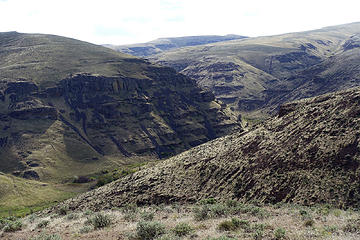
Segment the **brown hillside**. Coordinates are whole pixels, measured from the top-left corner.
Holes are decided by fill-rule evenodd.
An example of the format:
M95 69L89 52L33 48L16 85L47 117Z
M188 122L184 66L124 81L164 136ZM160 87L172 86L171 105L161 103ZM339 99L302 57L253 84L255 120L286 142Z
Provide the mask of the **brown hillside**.
M130 203L146 204L179 201L195 201L206 198L213 197L221 199L237 199L245 201L255 200L266 203L289 202L310 205L316 203L327 203L341 207L359 207L360 199L359 163L360 159L359 143L360 129L360 88L354 88L349 90L294 102L282 106L278 115L253 129L245 133L237 133L211 141L176 156L154 167L140 171L123 179L65 202L70 208L77 209L82 208L103 209Z

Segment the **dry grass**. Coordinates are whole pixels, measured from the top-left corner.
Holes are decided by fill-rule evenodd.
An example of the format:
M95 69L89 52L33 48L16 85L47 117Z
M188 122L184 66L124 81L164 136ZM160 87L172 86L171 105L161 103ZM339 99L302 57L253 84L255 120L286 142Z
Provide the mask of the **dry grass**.
M227 237L231 239L343 239L360 239L360 225L353 225L352 232L346 226L360 218L360 213L356 211L333 209L326 206L308 207L293 205L274 206L270 205L260 207L262 211L268 213L265 215L250 211L246 213L236 210L240 208L254 209L258 207L248 204L240 204L237 208L220 203L214 203L206 206L225 206L228 212L221 216L213 215L206 219L200 221L194 219L195 209L206 205L157 205L142 207L130 207L101 211L102 215L109 217L111 221L110 226L102 228L95 228L89 220L98 214L90 211L71 213L64 216L55 214L43 216L33 214L21 220L25 226L21 230L13 233L1 233L1 239L35 239L40 236L56 236L63 240L72 239L140 239L137 234L138 223L146 221L157 222L165 227L165 234L156 239L216 239L222 237ZM236 230L226 231L219 229L219 224L233 218L243 221ZM180 237L175 234L174 227L180 224L190 225L191 231L186 232ZM313 219L313 226L304 226L307 219ZM44 221L48 221L47 225L41 228L37 227Z

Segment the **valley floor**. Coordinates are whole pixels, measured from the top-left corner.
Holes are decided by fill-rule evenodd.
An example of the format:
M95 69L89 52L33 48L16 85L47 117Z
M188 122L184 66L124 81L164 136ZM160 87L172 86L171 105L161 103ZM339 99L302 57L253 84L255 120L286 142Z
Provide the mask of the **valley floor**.
M196 204L189 204L157 205L142 207L132 205L100 212L94 212L87 210L80 212L72 212L64 206L56 213L41 215L36 213L19 220L13 219L0 219L0 238L5 240L16 239L50 240L83 239L137 239L141 240L154 239L196 239L221 240L244 239L351 239L360 239L360 212L353 210L346 210L335 209L325 205L313 207L307 207L295 205L273 205L259 206L231 201L224 203L217 203L214 199L209 199Z

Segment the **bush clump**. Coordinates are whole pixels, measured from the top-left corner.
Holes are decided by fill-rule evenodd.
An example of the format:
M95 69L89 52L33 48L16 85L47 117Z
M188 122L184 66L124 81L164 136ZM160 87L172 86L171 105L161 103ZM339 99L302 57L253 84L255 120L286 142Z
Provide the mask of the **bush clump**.
M245 220L241 220L237 218L232 218L231 220L227 220L220 223L218 227L219 230L222 231L235 231L239 229L240 228L247 228L250 226L249 222Z
M279 240L281 239L285 239L286 235L286 230L282 228L279 228L275 230L274 233L275 239Z
M145 211L141 213L141 219L145 221L152 221L154 218L154 212L149 212Z
M205 199L201 200L200 199L199 204L203 205L210 204L216 204L217 203L216 199L212 198L209 198Z
M229 207L223 204L218 203L218 204L207 205L203 205L194 209L194 218L199 221L208 219L213 218L223 217L228 215L230 212L230 211Z
M21 230L22 226L23 226L22 222L14 218L10 217L11 218L1 219L0 220L0 229L1 229L5 232L14 232L20 230Z
M207 199L209 200L204 200L200 201L200 206L194 209L194 218L199 221L207 219L221 217L225 217L231 214L242 214L247 213L253 216L260 218L264 218L269 216L269 213L264 209L260 207L256 206L252 204L244 204L237 201L231 200L226 201L228 202L222 203L218 203L217 204L215 200L211 200Z
M37 224L37 228L43 228L47 226L48 226L49 222L49 220L44 220L42 221Z
M72 213L68 215L67 215L66 219L69 220L74 220L79 218L79 217L76 213Z
M87 224L91 224L94 228L95 229L99 229L107 227L111 225L111 217L108 215L101 213L97 213L96 215L86 221Z
M304 222L304 226L307 227L312 227L315 223L316 222L312 219L306 219Z
M156 238L164 234L165 232L165 226L162 224L158 222L150 221L142 221L137 224L136 234L137 232L137 237L141 240L151 240Z
M194 230L189 224L185 223L180 223L176 225L172 230L176 236L182 237L188 235L194 231Z
M58 212L59 215L67 215L68 211L69 211L69 207L66 205L64 205L60 207L57 212Z

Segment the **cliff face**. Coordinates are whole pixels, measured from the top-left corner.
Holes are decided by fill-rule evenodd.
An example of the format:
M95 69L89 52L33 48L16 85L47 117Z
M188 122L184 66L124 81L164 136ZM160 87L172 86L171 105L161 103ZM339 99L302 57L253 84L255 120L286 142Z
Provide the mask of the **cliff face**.
M340 207L359 207L360 193L359 171L360 167L360 144L359 140L360 132L360 88L350 90L303 100L287 104L281 107L278 115L249 131L241 133L235 133L212 141L193 148L161 163L154 167L140 171L123 179L82 195L65 203L72 208L84 208L101 209L109 207L118 206L131 202L140 204L163 203L179 201L197 201L201 199L212 197L224 200L235 199L246 201L256 201L266 203L286 202L310 205L317 203L326 203Z
M61 179L77 175L86 175L104 168L134 162L130 159L139 157L154 158L165 158L205 142L233 131L241 131L241 126L227 115L224 105L217 103L212 93L201 90L194 81L170 68L160 66L98 46L70 39L45 35L30 35L14 33L0 34L0 46L3 50L0 66L3 70L0 74L0 165L0 171L13 173L22 177L46 179Z
M72 151L88 151L93 152L95 158L103 158L109 156L123 158L142 155L153 156L160 158L167 157L233 131L240 131L241 127L225 113L221 105L216 102L212 93L204 91L197 87L193 81L169 68L150 66L147 79L138 79L132 78L99 76L87 74L78 74L61 80L56 86L40 89L36 84L27 81L1 82L1 115L0 122L2 130L0 138L1 153L8 160L2 160L2 171L11 171L21 170L21 176L32 178L39 178L37 173L27 174L43 166L40 159L32 159L33 151L42 152L48 157L45 150L47 144L41 144L40 140L49 129L60 124L61 129L54 130L58 136L62 134L68 139L62 143L68 145L75 140L81 145L82 150L68 150L72 156ZM84 156L73 156L73 160L89 158L88 154Z
M219 104L215 102L214 96L210 93L197 88L192 80L168 68L150 67L151 71L148 74L149 79L135 79L116 77L109 77L85 75L78 75L62 80L57 91L63 92L64 101L72 110L59 115L61 120L78 127L78 131L89 140L100 154L121 154L126 157L135 154L154 153L161 158L168 156L225 134L236 128L235 122L225 115Z

